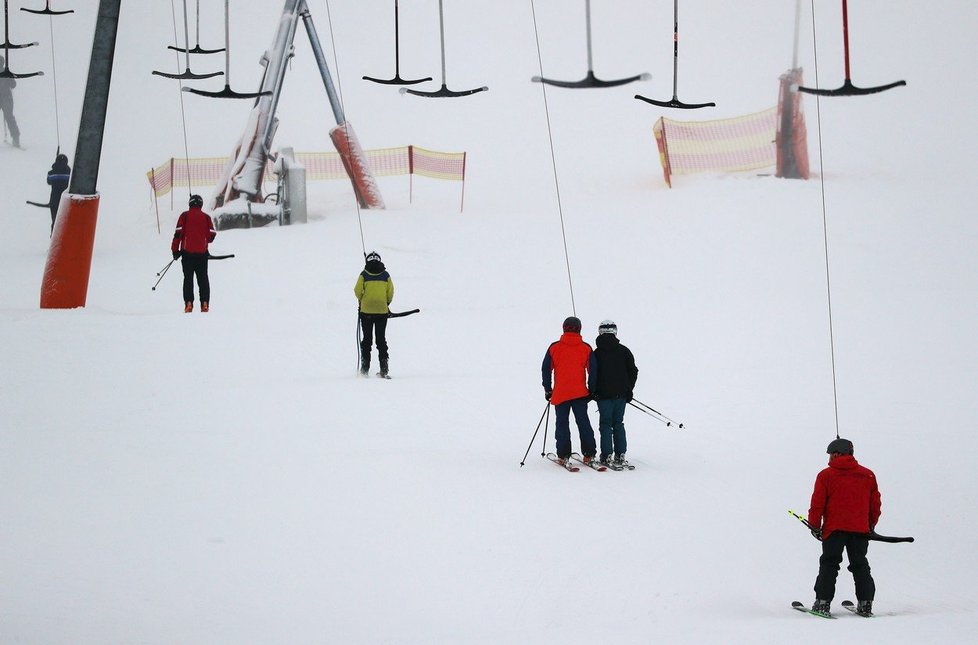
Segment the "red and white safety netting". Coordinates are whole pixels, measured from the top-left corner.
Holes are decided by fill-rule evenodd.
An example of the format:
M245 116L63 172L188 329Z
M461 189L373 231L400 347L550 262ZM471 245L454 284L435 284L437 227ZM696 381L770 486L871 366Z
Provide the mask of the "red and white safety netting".
M660 117L653 127L666 183L671 186L671 175L688 174L703 172L730 172L752 170L776 165L776 152L777 108L773 107L763 111L734 118L706 121L680 121Z
M374 176L390 176L416 174L438 179L464 181L466 153L437 152L414 146L366 150L364 155ZM191 158L173 158L148 172L147 177L156 198L167 194L175 187L218 185L223 176L228 162L228 157ZM304 166L307 180L330 180L347 179L348 175L339 153L331 152L300 152L295 154L296 160ZM266 166L264 180L268 182L275 182L271 160Z

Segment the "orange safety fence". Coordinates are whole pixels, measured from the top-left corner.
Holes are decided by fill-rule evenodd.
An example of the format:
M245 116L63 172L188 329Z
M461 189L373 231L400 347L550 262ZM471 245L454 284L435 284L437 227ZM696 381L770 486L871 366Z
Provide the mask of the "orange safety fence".
M466 157L466 152L456 153L434 151L410 145L401 147L365 150L364 154L374 176L422 175L430 178L463 181L463 201ZM173 188L195 185L209 186L219 184L230 158L226 157L191 158L172 158L146 173L154 196L158 198L171 192ZM348 175L338 152L300 152L295 154L296 161L304 166L307 180L332 180L347 179ZM270 159L266 167L264 181L274 182L273 163Z

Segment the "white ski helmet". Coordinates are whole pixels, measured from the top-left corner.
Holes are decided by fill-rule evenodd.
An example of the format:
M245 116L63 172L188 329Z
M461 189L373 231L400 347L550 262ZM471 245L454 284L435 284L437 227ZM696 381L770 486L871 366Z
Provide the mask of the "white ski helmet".
M607 333L617 336L617 327L616 323L612 320L606 320L601 321L598 330L599 335Z

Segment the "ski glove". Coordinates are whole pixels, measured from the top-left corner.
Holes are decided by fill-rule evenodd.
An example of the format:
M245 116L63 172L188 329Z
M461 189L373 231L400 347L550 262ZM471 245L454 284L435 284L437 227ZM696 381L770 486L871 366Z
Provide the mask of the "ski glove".
M545 400L550 401L552 394L552 390L550 389L545 389Z
M821 541L822 539L822 529L820 528L811 528L811 533L817 540Z
M173 260L177 260L180 257L181 253L180 251L174 251L172 252L173 258Z
M630 403L633 399L633 394L630 390L625 398L626 399L626 403Z

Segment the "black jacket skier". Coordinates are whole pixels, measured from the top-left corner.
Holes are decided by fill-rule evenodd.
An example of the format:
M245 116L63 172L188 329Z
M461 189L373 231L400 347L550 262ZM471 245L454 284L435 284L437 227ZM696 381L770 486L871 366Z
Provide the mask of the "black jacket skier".
M66 155L59 153L56 157L55 161L47 174L47 182L51 187L49 205L52 223L51 222L52 234L56 218L62 193L68 188L71 169L68 163L68 159Z

